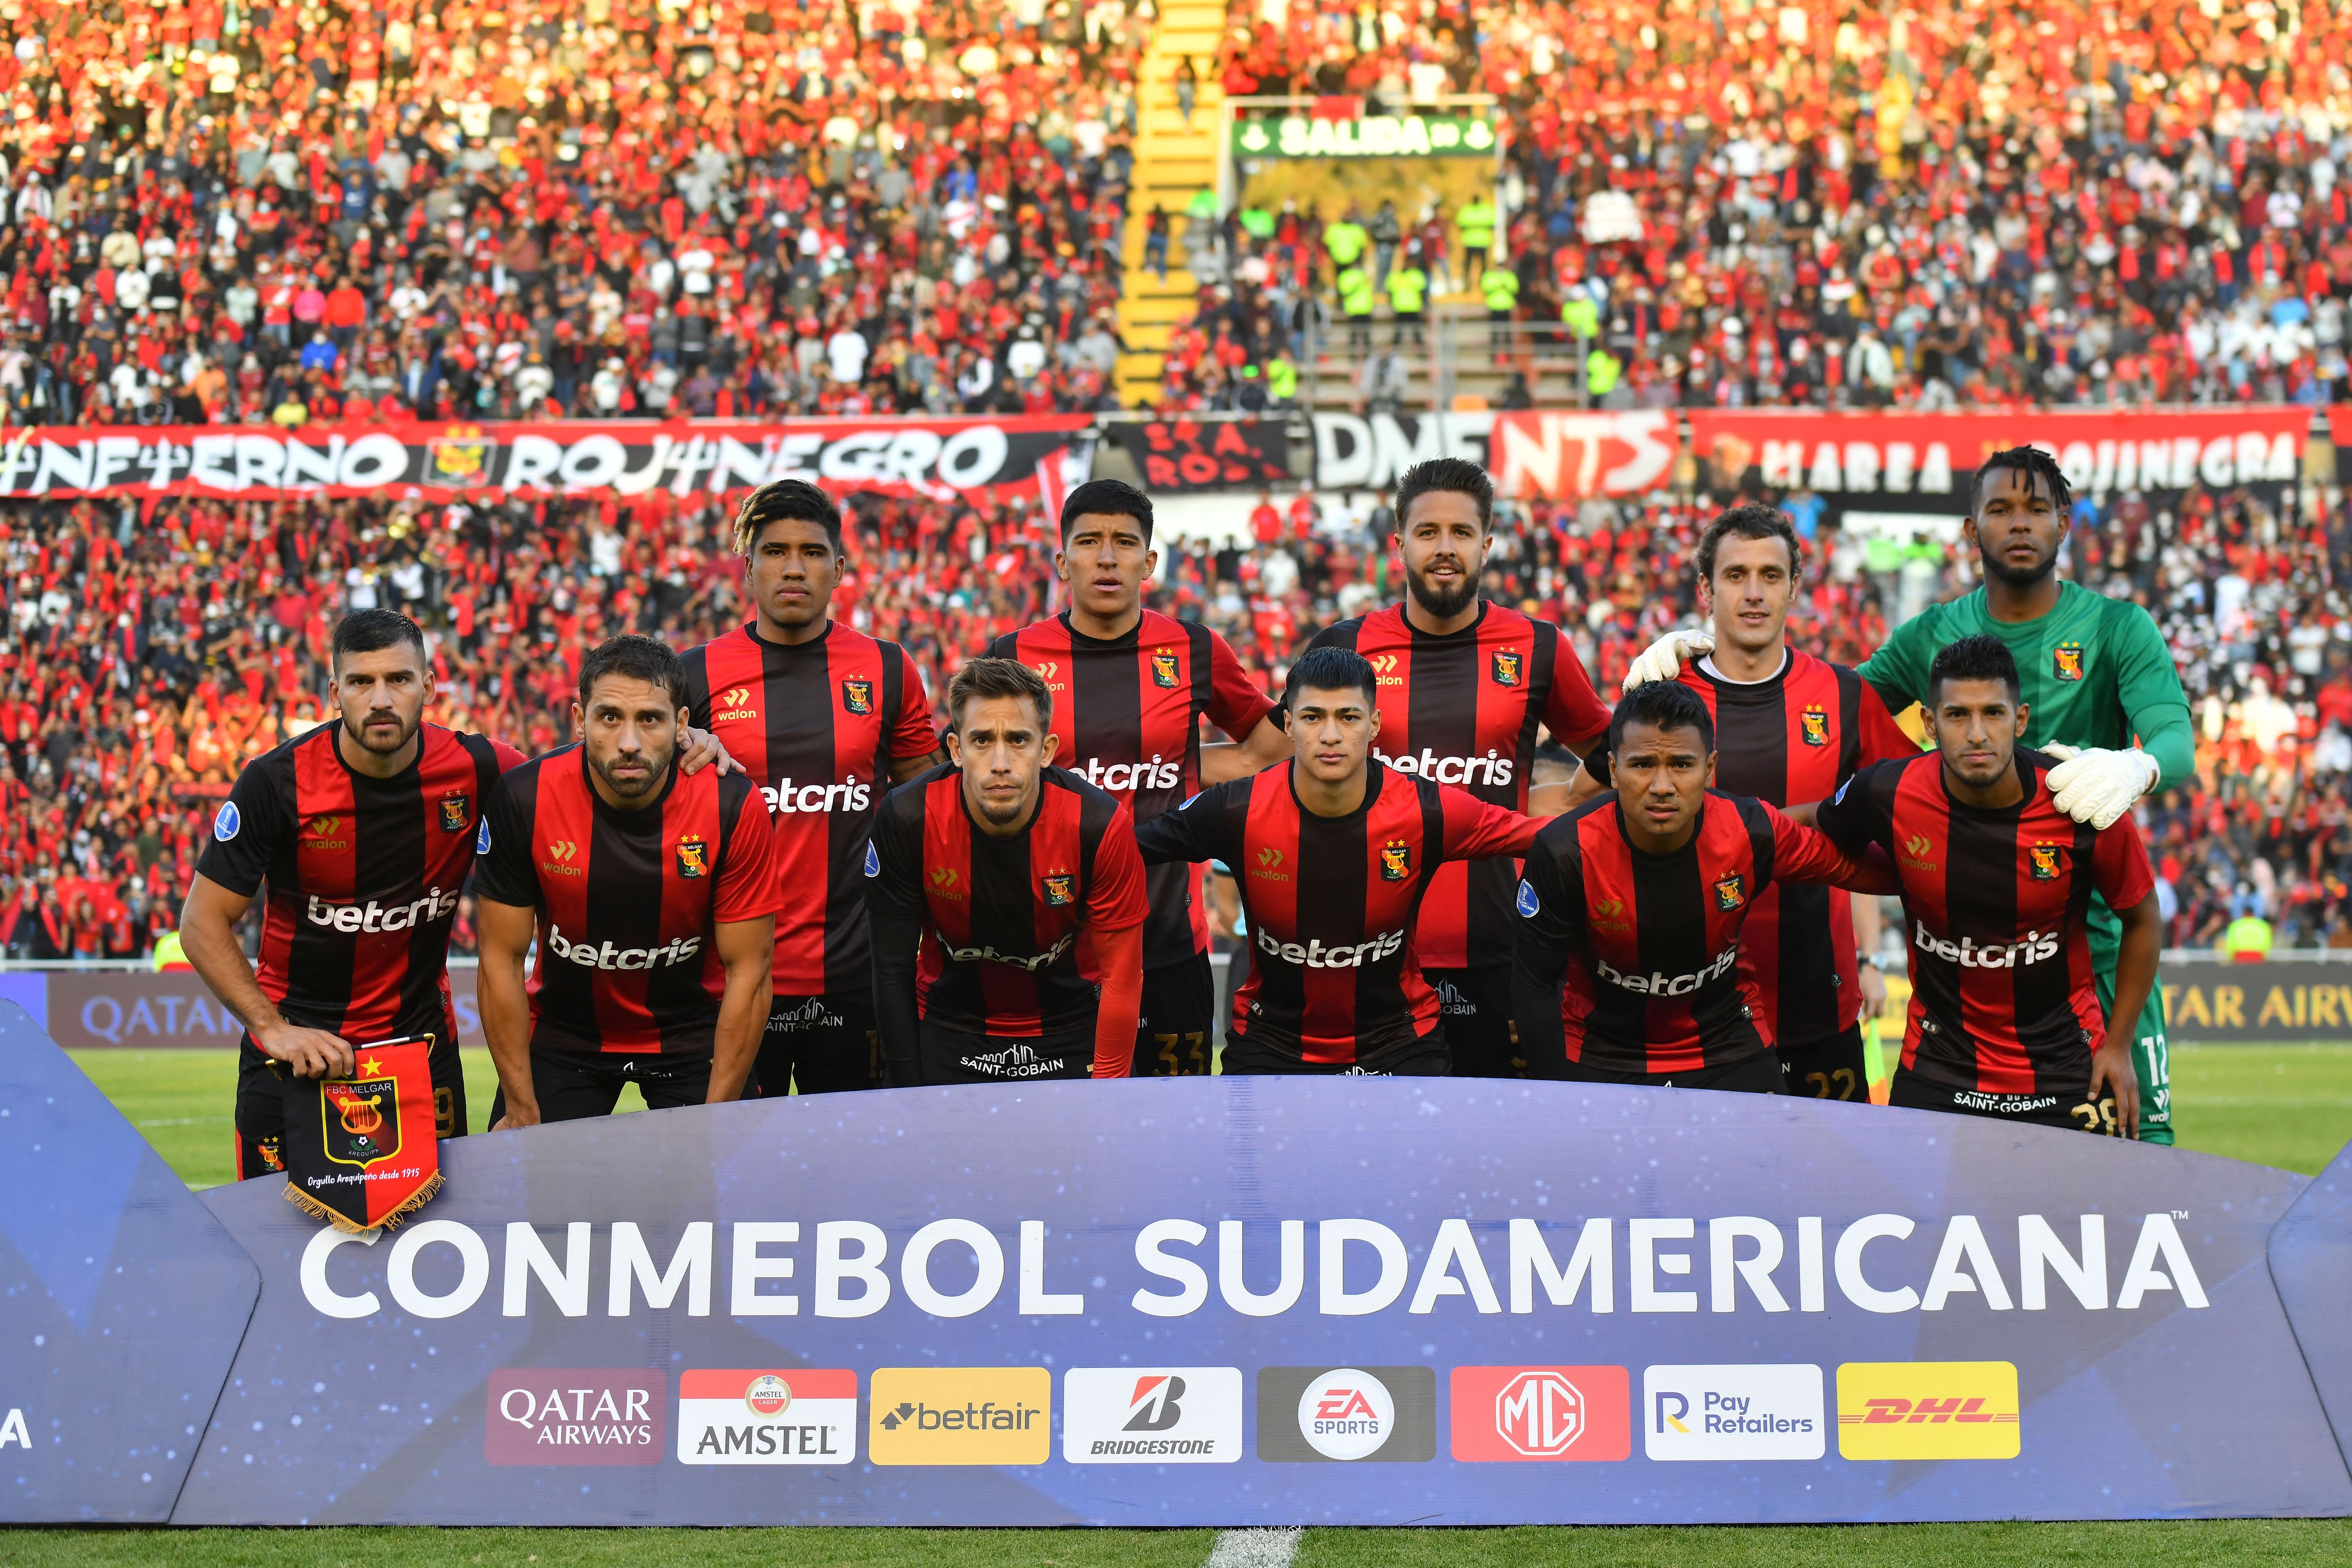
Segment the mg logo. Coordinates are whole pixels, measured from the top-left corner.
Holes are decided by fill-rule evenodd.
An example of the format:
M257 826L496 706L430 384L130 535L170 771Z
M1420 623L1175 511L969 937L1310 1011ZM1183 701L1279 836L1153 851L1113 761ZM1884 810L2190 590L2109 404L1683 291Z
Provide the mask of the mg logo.
M1530 1458L1548 1458L1562 1457L1586 1430L1586 1402L1582 1394L1567 1377L1553 1370L1527 1371L1507 1382L1495 1397L1496 1431L1515 1452Z
M733 708L741 707L749 702L752 695L751 688L744 686L740 686L727 689L721 696L721 700L727 707Z
M577 843L571 841L557 841L550 844L547 847L548 854L559 861L570 863L575 857L578 851Z

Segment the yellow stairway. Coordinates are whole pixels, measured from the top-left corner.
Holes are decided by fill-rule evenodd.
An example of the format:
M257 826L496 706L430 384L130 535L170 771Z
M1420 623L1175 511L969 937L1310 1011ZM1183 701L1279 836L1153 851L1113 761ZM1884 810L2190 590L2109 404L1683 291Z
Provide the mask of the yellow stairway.
M1198 192L1215 189L1223 96L1216 58L1225 22L1225 0L1160 0L1158 27L1141 66L1135 156L1123 252L1125 275L1118 325L1129 352L1121 356L1118 373L1119 401L1128 407L1154 397L1173 324L1193 309L1197 284L1181 264L1186 255L1184 209ZM1171 214L1170 268L1165 284L1143 266L1147 221L1156 201ZM1177 108L1174 77L1179 59L1190 56L1200 80L1194 110L1189 127Z

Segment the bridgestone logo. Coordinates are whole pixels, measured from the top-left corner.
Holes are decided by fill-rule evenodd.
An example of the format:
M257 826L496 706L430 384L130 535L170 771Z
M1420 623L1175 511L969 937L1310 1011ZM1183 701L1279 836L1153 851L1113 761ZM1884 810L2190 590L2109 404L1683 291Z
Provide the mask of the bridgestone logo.
M1090 1457L1118 1456L1148 1456L1163 1457L1212 1455L1215 1450L1215 1444L1206 1440L1166 1438L1153 1439L1097 1438L1088 1449Z
M558 960L604 971L637 971L659 968L695 961L699 952L700 937L681 938L656 948L617 949L609 940L600 945L568 941L558 926L550 926L548 949Z

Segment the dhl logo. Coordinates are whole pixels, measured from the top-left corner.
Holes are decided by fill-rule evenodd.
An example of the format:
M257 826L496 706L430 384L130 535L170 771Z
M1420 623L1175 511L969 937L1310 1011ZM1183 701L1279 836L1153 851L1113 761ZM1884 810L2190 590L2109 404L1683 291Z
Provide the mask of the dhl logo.
M1962 1398L1956 1396L1940 1401L1930 1395L1915 1401L1892 1396L1865 1400L1866 1414L1840 1414L1840 1423L1878 1425L1906 1423L1914 1425L1951 1422L1976 1424L2019 1421L2016 1413L1999 1414L1982 1409L1988 1401L1982 1396Z
M1843 1363L1836 1373L1840 1456L1850 1460L1905 1460L2017 1458L2021 1447L2018 1379L2014 1364L2005 1362Z

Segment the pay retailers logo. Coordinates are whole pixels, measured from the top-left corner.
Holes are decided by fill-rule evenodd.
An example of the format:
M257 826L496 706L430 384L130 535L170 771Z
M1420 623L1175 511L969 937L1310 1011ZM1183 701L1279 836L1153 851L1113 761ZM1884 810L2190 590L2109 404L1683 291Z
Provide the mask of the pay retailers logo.
M681 1373L677 1451L678 1462L694 1465L846 1464L856 1459L856 1373L847 1370L792 1369L748 1370L688 1369Z
M1135 1368L1071 1368L1065 1373L1063 1458L1068 1463L1232 1463L1243 1458L1243 1375L1237 1367Z
M1825 1452L1823 1380L1819 1366L1809 1364L1716 1364L1712 1365L1654 1365L1644 1369L1643 1410L1646 1457L1653 1460L1818 1460Z
M879 1368L871 1375L868 1458L877 1465L1036 1465L1050 1458L1051 1372L1043 1367Z
M1257 1386L1257 1454L1261 1460L1276 1462L1427 1461L1435 1458L1435 1373L1425 1365L1360 1368L1266 1367L1259 1370Z

